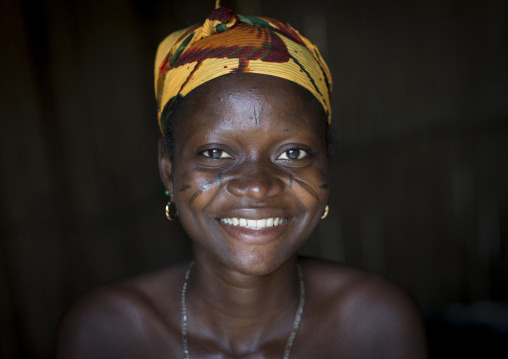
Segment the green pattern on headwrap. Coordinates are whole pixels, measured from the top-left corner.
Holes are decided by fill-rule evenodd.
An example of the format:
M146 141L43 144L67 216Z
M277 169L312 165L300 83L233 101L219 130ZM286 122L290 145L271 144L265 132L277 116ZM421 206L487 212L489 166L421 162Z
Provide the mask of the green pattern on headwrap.
M194 36L195 32L192 32L188 37L184 39L184 40L178 47L174 53L171 59L170 65L172 66L176 60L177 60L180 55L185 49Z
M271 28L273 27L266 21L260 18L245 16L237 14L237 16L240 20L242 22L252 26L259 26Z
M217 26L216 25L215 29L217 33L220 33L228 30L229 28L228 26L224 24L221 24Z

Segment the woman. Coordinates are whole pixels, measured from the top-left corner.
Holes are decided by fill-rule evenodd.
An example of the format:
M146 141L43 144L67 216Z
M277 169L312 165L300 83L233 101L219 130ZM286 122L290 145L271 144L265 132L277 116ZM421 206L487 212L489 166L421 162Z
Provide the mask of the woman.
M272 19L239 16L224 8L217 8L203 24L174 33L161 43L157 55L155 73L160 125L164 138L161 142L159 160L161 177L170 197L166 214L172 220L178 218L194 243L194 261L94 290L81 299L62 320L57 349L59 358L416 358L426 358L425 342L419 312L406 294L382 278L339 264L297 257L296 252L328 211L327 133L331 116L330 105L331 77L316 48L290 27Z

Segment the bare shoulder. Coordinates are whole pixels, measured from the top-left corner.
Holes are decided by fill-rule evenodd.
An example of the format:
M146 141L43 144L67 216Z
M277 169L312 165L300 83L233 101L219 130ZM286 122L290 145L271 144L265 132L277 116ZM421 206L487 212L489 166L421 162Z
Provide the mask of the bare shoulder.
M173 332L179 333L179 320L174 313L179 302L178 289L185 270L185 265L177 265L162 270L133 278L100 286L84 294L67 310L60 323L57 338L57 358L109 358L114 357L131 358L146 357L148 352L152 358L165 357L171 354L172 340L175 336Z
M313 259L304 259L301 261L308 289L308 302L314 318L322 318L321 323L325 322L330 331L337 337L335 341L341 348L341 353L354 357L426 358L427 354L425 332L419 306L407 291L394 284L382 276L366 272L343 264Z
M415 302L406 290L396 285L384 277L380 275L372 273L340 263L310 258L302 258L301 263L310 286L318 293L326 296L326 298L337 297L344 301L351 301L351 305L357 306L361 309L366 309L362 306L380 306L395 307L403 310L416 307Z

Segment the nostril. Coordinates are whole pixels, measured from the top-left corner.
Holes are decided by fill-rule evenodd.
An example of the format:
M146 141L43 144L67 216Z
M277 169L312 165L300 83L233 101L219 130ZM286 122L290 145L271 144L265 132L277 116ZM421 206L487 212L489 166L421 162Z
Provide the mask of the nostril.
M227 190L232 194L238 196L246 196L257 200L261 200L281 193L284 189L285 184L280 179L273 177L255 175L253 176L243 176L232 179L227 183Z

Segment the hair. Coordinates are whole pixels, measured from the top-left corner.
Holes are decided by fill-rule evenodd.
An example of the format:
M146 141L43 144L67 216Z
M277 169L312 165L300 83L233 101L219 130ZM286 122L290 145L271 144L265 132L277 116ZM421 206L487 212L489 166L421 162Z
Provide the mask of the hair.
M168 117L165 126L163 130L163 137L161 149L161 153L168 155L172 162L174 160L175 148L175 130L178 120L185 111L187 104L186 97L176 98L171 114Z

